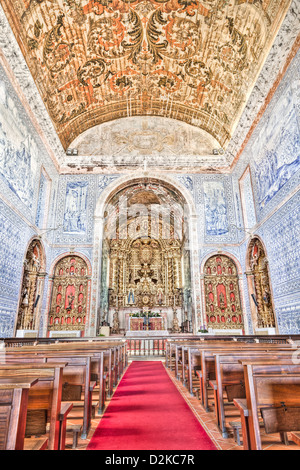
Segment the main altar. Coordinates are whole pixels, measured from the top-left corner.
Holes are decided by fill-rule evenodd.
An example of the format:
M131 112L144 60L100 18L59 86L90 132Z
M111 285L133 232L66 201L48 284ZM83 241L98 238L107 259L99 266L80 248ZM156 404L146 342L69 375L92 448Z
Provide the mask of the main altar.
M165 336L169 334L167 327L167 315L149 312L134 313L126 313L125 316L127 327L126 335L129 336L133 335L142 337L146 337Z
M138 313L126 313L125 315L127 326L127 330L131 332L142 331L163 331L167 330L167 316L161 312L157 313L149 311L142 311Z

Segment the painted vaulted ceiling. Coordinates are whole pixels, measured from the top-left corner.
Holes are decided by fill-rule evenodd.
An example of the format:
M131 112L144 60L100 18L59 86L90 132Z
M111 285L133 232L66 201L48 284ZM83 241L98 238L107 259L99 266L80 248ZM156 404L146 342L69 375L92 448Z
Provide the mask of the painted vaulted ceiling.
M226 149L276 35L290 4L289 0L1 0L2 5L64 149L70 147L74 141L84 135L91 140L88 130L105 123L126 117L142 116L174 119L199 129L211 143L212 148L220 147Z

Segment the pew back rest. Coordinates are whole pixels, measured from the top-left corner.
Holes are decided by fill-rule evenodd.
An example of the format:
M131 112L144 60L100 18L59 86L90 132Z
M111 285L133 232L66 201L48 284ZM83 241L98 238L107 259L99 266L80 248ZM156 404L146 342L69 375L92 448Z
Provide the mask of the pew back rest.
M27 411L25 437L30 437L33 435L43 435L47 433L47 422L51 422L54 418L58 420L57 412L61 397L61 383L62 371L66 364L64 363L60 364L30 363L26 364L22 363L18 364L11 364L0 365L0 379L8 376L13 378L26 376L39 378L37 383L29 389L27 407ZM50 440L52 441L52 436Z
M254 362L265 362L278 360L278 362L282 361L293 364L291 354L290 352L281 351L269 353L269 352L254 351L248 350L250 351L240 351L236 353L231 352L230 354L214 353L215 360L216 376L217 380L221 379L222 384L236 383L238 381L244 381L244 368L242 363L244 359Z
M256 403L257 407L270 406L280 406L283 402L288 406L300 406L300 365L290 364L274 364L270 365L262 364L243 365L246 369L247 383L252 384L255 395Z

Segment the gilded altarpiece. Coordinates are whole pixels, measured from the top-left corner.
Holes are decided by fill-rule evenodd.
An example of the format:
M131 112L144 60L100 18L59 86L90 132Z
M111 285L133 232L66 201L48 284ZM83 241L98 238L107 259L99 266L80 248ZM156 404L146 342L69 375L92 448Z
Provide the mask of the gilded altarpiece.
M41 303L40 300L45 276L44 269L44 258L42 245L39 240L33 240L30 245L27 251L24 263L24 269L22 282L21 295L17 319L17 330L34 330L38 329L38 308Z
M276 324L273 306L268 266L268 262L264 248L261 242L258 238L254 238L250 243L249 248L249 267L250 269L247 273L250 294L252 298L252 314L254 327L259 328L275 328Z
M207 260L204 270L205 302L207 323L208 328L219 329L244 329L243 316L241 307L238 272L235 263L227 256L221 254L213 256Z
M83 331L85 327L87 311L88 285L89 281L88 270L86 263L83 259L77 256L66 256L57 263L54 273L52 294L48 328L50 331L71 330L78 330Z
M185 305L185 292L190 284L189 274L185 276L185 270L186 259L185 250L188 238L182 197L169 188L156 184L150 180L142 184L134 184L115 194L109 202L105 215L103 251L108 255L108 262L103 262L107 267L108 307L108 316L105 311L103 301L102 318L107 318L114 331L130 329L128 318L139 313L155 314L164 318L164 328L178 332L184 319ZM159 329L158 321L154 329Z
M157 309L165 307L182 307L182 300L181 291L182 287L181 244L179 240L157 240L149 238L142 238L135 240L116 240L111 243L109 284L110 286L110 306L117 309L127 307L137 307L140 309Z

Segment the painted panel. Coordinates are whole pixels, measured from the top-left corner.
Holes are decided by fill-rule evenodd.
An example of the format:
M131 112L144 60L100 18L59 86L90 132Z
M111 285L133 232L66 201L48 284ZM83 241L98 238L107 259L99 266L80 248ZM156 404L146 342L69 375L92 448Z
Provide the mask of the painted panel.
M300 149L299 106L300 88L299 81L300 75L298 70L298 75L285 82L284 89L280 88L273 99L271 107L267 110L267 114L255 135L249 147L250 155L250 159L253 159L253 172L255 179L257 195L257 203L260 210L262 211L285 185L287 184L300 168ZM297 68L292 68L296 72Z
M27 241L30 237L30 233L27 226L0 200L0 337L11 336L13 332L13 328L17 309L23 264L23 257Z
M33 204L35 179L36 179L39 154L38 146L22 117L17 106L10 93L4 81L0 79L0 175L7 185L30 210Z
M227 208L225 190L223 181L212 181L203 183L204 193L205 214L206 224L206 234L213 236L227 234L229 231L229 227L227 213Z
M75 182L70 182L67 184L66 193L65 206L63 226L63 231L66 233L85 233L86 229L87 206L88 186L88 181L77 181Z

